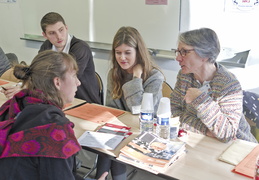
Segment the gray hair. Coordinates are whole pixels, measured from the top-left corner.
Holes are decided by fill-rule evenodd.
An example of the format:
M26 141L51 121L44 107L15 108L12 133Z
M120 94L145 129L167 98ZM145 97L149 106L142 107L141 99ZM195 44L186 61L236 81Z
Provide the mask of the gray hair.
M218 37L216 33L212 29L206 28L202 28L194 30L193 30L181 33L178 39L179 43L182 43L191 46L193 46L194 50L200 57L204 58L208 58L208 61L211 63L215 63L216 60L220 52L220 45Z

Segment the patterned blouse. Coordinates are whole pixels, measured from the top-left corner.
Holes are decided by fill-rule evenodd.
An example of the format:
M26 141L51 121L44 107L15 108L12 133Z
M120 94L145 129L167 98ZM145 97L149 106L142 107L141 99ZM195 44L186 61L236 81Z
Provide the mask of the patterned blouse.
M216 63L217 71L213 79L209 83L209 87L207 91L203 91L201 95L197 97L194 101L188 104L183 100L188 88L200 88L203 86L198 82L196 80L193 74L182 74L180 69L177 77L177 81L174 89L171 95L171 107L173 116L180 116L181 126L185 129L193 132L200 133L205 135L209 131L219 140L223 142L227 142L234 139L241 139L253 142L257 142L253 135L251 134L250 127L243 114L242 101L243 95L240 83L239 82L234 75L221 65Z

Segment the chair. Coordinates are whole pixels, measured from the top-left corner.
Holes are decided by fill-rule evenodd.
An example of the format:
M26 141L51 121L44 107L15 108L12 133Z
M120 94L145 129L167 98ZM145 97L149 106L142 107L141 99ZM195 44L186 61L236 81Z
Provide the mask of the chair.
M11 65L11 67L13 67L18 64L19 64L18 57L17 58L16 54L12 53L6 53L6 55Z
M99 86L99 94L101 98L101 104L104 105L104 97L103 88L103 84L102 80L100 76L96 71L95 73L98 80Z
M13 73L14 69L13 67L4 72L0 78L6 80L14 82L19 82L19 80L15 77Z
M24 61L21 61L19 64L26 66L28 64Z
M9 61L10 61L11 67L11 68L4 72L0 78L3 79L14 82L20 82L20 80L19 80L15 77L13 73L14 73L14 66L18 64L24 65L28 65L23 61L19 63L17 56L13 53L6 53L6 55Z
M82 149L83 151L87 151L87 153L91 152L89 153L95 154L95 158L94 158L92 167L90 167L83 165L81 160L77 158L77 169L81 168L79 167L84 168L89 170L84 176L83 174L83 178L87 178L96 168L97 166L98 156L99 158L98 154L96 154L93 152ZM85 154L80 155L84 157L82 158L87 158L83 155Z
M253 135L254 135L258 142L259 142L259 94L254 93L249 91L243 91L243 112L247 120L251 127L251 131Z
M162 87L162 93L163 97L167 97L170 98L170 96L173 90L171 86L165 81L164 80Z

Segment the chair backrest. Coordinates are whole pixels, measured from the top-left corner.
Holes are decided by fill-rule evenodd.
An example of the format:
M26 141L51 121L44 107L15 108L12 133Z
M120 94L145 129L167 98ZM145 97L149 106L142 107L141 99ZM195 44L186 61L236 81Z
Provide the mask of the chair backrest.
M4 72L0 78L3 79L14 82L19 82L19 80L15 77L13 73L14 70L15 69L12 68L8 69L8 70Z
M102 80L100 76L96 71L95 73L98 80L99 86L99 94L101 98L101 104L104 105L104 97L103 88L103 84Z
M165 81L164 80L162 87L162 93L163 97L167 97L170 98L170 96L173 90L171 86Z
M28 64L24 61L21 61L19 64L26 66Z
M243 112L247 120L251 127L251 131L254 136L256 137L257 141L259 141L259 94L254 93L249 91L243 91Z
M17 58L16 54L12 53L6 53L6 55L9 60L12 67L13 67L18 64L19 64L18 57Z

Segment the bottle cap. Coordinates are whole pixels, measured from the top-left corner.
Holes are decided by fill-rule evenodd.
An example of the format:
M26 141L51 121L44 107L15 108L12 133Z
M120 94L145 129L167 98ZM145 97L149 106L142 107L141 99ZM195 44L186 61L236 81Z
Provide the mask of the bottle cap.
M145 93L144 92L142 101L141 105L141 109L144 110L154 110L153 101L153 94L151 93Z

